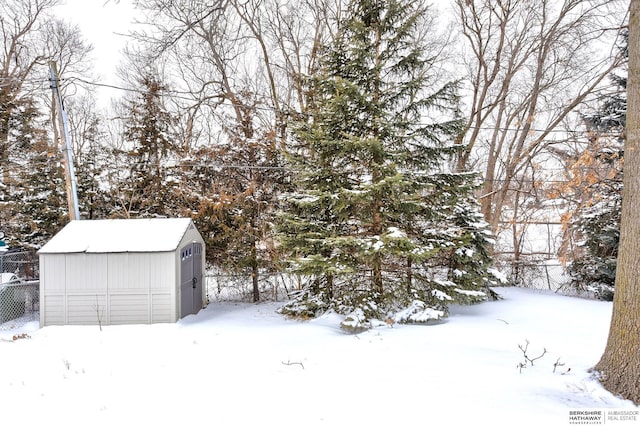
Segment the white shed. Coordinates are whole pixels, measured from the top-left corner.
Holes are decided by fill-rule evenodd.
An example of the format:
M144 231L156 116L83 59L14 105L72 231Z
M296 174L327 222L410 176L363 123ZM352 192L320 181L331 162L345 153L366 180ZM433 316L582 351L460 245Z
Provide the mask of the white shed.
M197 313L202 307L205 296L202 271L205 264L204 240L189 218L168 218L164 219L125 219L72 221L39 250L40 266L40 326L74 324L99 324L104 325L173 322L189 314Z

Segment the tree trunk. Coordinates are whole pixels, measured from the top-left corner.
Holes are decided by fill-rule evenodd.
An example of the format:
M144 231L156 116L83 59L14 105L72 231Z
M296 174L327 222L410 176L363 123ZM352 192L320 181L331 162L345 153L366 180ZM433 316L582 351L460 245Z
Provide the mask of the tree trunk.
M258 267L257 262L254 262L252 266L252 280L253 302L259 302L260 300L259 285L259 271Z
M625 144L622 213L620 238L617 265L612 319L607 343L603 356L595 368L600 374L603 385L613 393L640 404L640 279L640 217L637 213L640 208L640 156L638 144L640 133L640 0L631 0L631 9L629 23L629 59L627 93L628 102L627 111L627 138Z
M253 302L260 302L259 281L259 263L257 249L256 245L258 241L256 234L258 230L257 223L257 215L255 211L255 205L251 211L251 217L250 221L252 237L250 241L251 246L250 251L252 275ZM256 184L252 176L253 172L249 171L252 177L251 188L254 189ZM255 193L252 189L251 196L252 194L252 203L256 204L255 197Z
M412 291L413 285L412 262L412 258L407 258L407 264L406 262L407 272L407 279L406 277L407 283L407 294L410 295Z
M9 154L10 150L9 143L10 126L12 111L11 105L14 101L10 96L8 89L0 88L0 167L2 171L2 182L6 188L6 191L9 192L11 187L11 177L9 161Z
M374 105L379 105L381 90L379 86L380 81L381 47L381 33L377 16L373 25L375 33L375 46L376 50L375 57L375 68L376 78L374 79L373 100ZM373 271L373 280L372 287L374 291L382 295L383 291L382 262L382 257L379 251L374 254L372 263ZM382 202L380 194L376 192L373 202L372 231L374 235L381 236L382 232ZM381 151L376 149L373 155L372 168L373 166L372 181L374 184L378 183L382 178L380 171L384 162ZM373 135L376 139L380 138L380 131L378 122L379 118L377 112L373 119Z

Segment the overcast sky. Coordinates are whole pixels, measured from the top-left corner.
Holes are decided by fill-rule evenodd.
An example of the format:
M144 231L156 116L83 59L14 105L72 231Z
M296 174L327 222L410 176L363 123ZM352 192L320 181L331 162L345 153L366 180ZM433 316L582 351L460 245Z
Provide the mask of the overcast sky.
M126 37L120 34L127 34L132 28L132 23L134 19L134 9L130 0L121 0L117 2L113 0L65 0L64 4L55 8L55 12L58 16L79 26L85 39L94 46L93 56L95 73L101 76L101 82L109 84L117 84L118 80L115 74L116 68L121 61L121 52L126 43ZM107 91L103 89L99 93L102 102L108 101L103 94Z

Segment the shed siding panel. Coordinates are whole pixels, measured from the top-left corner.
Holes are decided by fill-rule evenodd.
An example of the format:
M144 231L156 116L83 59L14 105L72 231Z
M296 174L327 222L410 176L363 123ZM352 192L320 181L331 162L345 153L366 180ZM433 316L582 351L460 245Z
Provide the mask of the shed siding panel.
M41 256L40 259L44 274L40 275L45 285L44 292L45 294L58 293L64 293L66 288L66 255L50 254L52 255Z
M187 243L190 243L194 241L201 242L202 238L200 234L193 225L192 223L191 225L186 231L183 238L181 239L180 246L182 246Z
M151 318L152 323L164 323L173 321L172 315L172 311L171 302L172 301L170 292L165 294L153 294L152 297L152 320Z
M94 292L104 293L107 287L106 274L106 259L102 256L97 256L93 254L68 254L66 257L67 285L66 289L68 294Z
M44 325L65 325L65 295L45 295L41 297L41 303L46 309L44 312Z
M96 290L99 293L105 293L108 287L107 280L107 260L104 256L97 254L90 254L87 259L87 263L85 267L87 272L87 277L90 277L95 286L92 290Z
M85 289L82 285L84 281L84 270L82 261L86 258L86 254L68 254L66 257L66 288L67 292L74 291L81 291Z
M150 323L149 306L149 294L112 294L110 297L110 324Z
M67 298L67 322L71 325L78 324L76 325L99 324L106 324L106 295L86 294L88 295L69 295Z
M119 253L115 254L108 254L104 256L107 258L107 264L108 286L109 290L122 289L127 289L129 286L129 254L125 253Z
M151 255L147 253L131 253L129 256L129 281L127 289L132 290L144 290L149 288L149 278L150 262L151 258L158 255Z
M174 275L175 277L174 268L174 252L170 252L168 253L161 253L155 254L150 260L149 283L150 289L153 291L171 291L174 286Z

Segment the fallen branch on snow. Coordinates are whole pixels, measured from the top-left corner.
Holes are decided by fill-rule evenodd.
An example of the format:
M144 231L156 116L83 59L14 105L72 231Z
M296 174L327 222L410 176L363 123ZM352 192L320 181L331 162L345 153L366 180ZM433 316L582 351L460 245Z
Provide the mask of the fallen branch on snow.
M303 364L300 362L292 362L289 361L285 362L280 362L284 365L288 366L295 365L300 365L304 371L304 369L305 369Z

